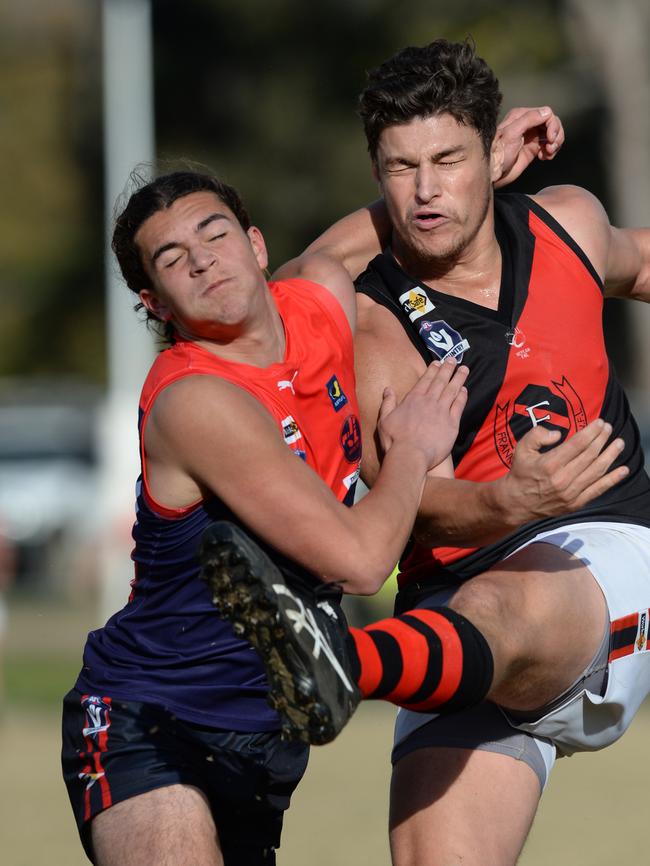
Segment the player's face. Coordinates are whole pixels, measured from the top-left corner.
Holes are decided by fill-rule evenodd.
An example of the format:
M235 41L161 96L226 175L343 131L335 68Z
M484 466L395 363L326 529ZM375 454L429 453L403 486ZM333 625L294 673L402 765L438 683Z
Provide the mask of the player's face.
M492 201L492 183L500 174L501 150L495 147L489 158L485 156L481 139L473 127L460 124L449 113L422 118L416 118L406 124L387 127L379 137L375 172L393 224L393 250L402 263L424 278L429 268L435 270L442 265L453 265L465 252L480 233L493 230L491 220L487 220Z
M179 198L168 208L158 211L142 224L134 238L154 289L140 292L140 299L152 313L163 321L172 321L182 336L218 337L225 330L243 324L255 309L265 282L263 271L267 264L266 250L261 233L252 226L246 233L231 210L212 192L202 191Z

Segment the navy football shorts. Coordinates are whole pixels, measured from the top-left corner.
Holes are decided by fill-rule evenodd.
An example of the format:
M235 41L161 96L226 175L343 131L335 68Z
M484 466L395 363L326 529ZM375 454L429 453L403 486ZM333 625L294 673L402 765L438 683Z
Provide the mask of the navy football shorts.
M244 733L206 727L182 721L163 709L149 704L81 694L73 689L64 698L62 763L63 774L83 845L89 859L93 860L90 826L93 817L116 803L157 788L177 784L193 785L205 794L218 821L218 832L226 866L274 866L275 849L279 847L284 811L288 808L291 795L307 768L308 746L282 740L279 731Z

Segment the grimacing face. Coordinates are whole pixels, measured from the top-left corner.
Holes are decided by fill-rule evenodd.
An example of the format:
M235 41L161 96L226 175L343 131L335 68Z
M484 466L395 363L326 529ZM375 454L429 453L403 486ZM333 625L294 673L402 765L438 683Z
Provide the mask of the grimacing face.
M168 208L158 211L143 223L135 235L135 241L142 257L144 268L154 288L140 291L141 302L161 321L171 321L183 337L218 337L229 329L236 328L250 313L265 282L263 271L267 264L267 253L261 233L254 226L245 232L234 214L213 192L201 191L179 198Z
M487 158L480 137L473 127L461 124L448 113L412 119L409 123L387 127L380 135L374 170L393 225L393 251L404 267L416 276L423 278L461 258L481 234L492 230L492 223L486 220L492 200L492 182L501 175L502 150L496 144Z

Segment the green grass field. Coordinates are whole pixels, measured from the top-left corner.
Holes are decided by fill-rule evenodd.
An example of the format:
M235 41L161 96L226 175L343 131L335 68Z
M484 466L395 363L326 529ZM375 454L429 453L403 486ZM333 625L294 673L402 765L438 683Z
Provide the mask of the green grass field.
M51 866L82 866L87 863L78 843L65 789L59 775L59 699L75 678L85 631L94 625L88 611L46 606L23 605L13 608L7 656L7 701L0 729L0 863L4 866L33 866L46 862ZM278 857L279 866L366 866L389 866L386 836L388 767L393 708L378 703L365 705L335 744L313 750L309 771L296 794L285 825L284 843ZM601 753L564 759L557 764L530 839L520 862L522 866L610 866L620 861L645 859L647 807L647 758L650 735L650 707L645 707L624 739Z

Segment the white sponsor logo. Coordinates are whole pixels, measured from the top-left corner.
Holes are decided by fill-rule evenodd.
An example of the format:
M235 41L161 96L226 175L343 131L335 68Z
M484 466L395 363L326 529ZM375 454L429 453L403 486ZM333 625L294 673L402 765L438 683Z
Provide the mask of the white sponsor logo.
M297 424L291 415L289 415L281 421L284 439L287 444L292 444L302 438L302 435Z
M318 659L322 653L327 659L346 689L350 692L354 691L353 687L341 666L326 638L318 627L312 611L306 610L302 601L298 598L283 584L274 584L273 588L277 595L284 595L290 598L298 608L286 611L287 618L292 622L295 633L299 634L304 630L310 635L314 643L312 654L314 659ZM328 602L322 602L319 606L326 613L334 618L334 612Z
M343 478L343 483L347 490L350 490L351 486L358 480L360 473L360 468L358 467L353 473Z
M295 396L295 392L294 388L293 383L298 373L297 369L290 380L281 380L277 381L277 386L280 391L290 389L291 393Z

